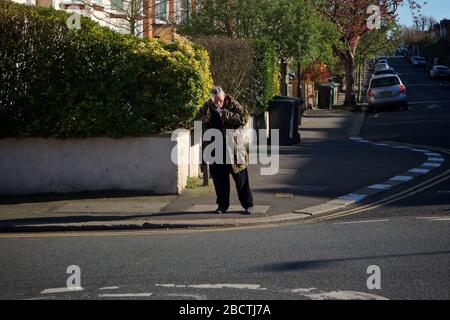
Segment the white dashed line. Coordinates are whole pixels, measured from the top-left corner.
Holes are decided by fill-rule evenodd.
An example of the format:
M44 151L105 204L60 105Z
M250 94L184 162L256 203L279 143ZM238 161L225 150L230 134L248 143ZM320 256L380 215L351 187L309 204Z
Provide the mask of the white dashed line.
M98 296L101 298L130 298L149 297L153 295L152 293L127 293L123 294L99 294Z
M64 287L60 288L52 288L41 291L41 294L49 294L62 293L75 292L79 292L85 290L81 287L75 287L73 288Z
M421 166L428 167L434 167L436 168L441 166L441 163L425 163Z
M392 188L392 185L384 184L377 184L375 185L370 186L367 188L371 189L382 190L386 190Z
M413 173L426 174L430 172L430 170L428 169L423 169L417 168L415 169L409 170L409 172Z
M428 158L428 161L440 162L444 162L444 158L440 157L442 158L438 158L436 157L434 158Z
M406 182L410 181L414 179L414 177L408 176L397 176L390 179L392 181L397 181Z
M339 199L344 200L349 200L358 202L364 200L367 196L368 195L360 194L351 194L344 196L339 198Z

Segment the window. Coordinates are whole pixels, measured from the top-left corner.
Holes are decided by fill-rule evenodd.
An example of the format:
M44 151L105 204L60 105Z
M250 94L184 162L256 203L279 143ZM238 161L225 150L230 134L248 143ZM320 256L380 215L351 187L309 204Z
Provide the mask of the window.
M168 20L168 0L155 0L155 17L158 23L159 22L167 22Z
M176 0L176 16L177 22L182 22L189 18L189 14L191 2L190 0Z
M110 0L111 4L111 9L114 10L123 10L124 6L123 5L123 0Z
M399 79L396 77L385 77L387 78L382 78L373 80L371 84L371 88L386 87L390 86L399 85L400 83Z
M395 74L395 72L394 71L389 69L384 69L386 70L382 70L375 72L375 75L384 75Z

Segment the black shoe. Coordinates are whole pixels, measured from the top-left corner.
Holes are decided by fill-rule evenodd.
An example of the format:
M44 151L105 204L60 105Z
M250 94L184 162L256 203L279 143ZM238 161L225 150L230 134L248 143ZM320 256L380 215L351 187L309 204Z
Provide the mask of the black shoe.
M250 207L246 209L245 212L246 215L253 215L255 214L254 209L253 207Z
M227 213L227 209L224 209L220 207L216 209L215 212L217 214L223 214Z

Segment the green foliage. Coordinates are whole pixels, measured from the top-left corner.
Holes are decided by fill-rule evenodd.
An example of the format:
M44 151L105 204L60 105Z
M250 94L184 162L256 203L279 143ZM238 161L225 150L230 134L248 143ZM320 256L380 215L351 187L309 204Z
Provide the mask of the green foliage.
M271 42L264 40L253 40L224 37L206 37L202 38L196 38L194 42L206 48L211 59L211 70L215 84L223 87L225 91L233 96L252 114L258 114L266 110L268 102L271 98L279 93L279 83L278 58Z
M280 76L278 68L278 58L271 42L266 40L252 40L255 47L255 57L256 73L257 77L256 82L256 103L254 113L258 114L265 111L268 105L268 102L275 96L279 94L280 90Z
M55 137L59 138L109 136L114 138L147 135L189 125L200 107L209 96L208 92L212 82L209 66L209 58L206 50L182 41L169 44L119 34L107 28L101 27L89 19L82 17L80 30L69 30L66 25L67 13L50 9L16 4L6 0L0 0L0 68L1 74L0 101L0 137Z
M198 9L178 28L181 33L194 37L209 36L223 36L235 38L242 38L265 39L272 43L279 57L284 60L292 59L299 60L303 65L319 59L329 62L332 58L331 43L335 30L330 23L325 23L316 8L316 3L312 0L242 0L238 1L230 0L223 1L197 0L196 5Z

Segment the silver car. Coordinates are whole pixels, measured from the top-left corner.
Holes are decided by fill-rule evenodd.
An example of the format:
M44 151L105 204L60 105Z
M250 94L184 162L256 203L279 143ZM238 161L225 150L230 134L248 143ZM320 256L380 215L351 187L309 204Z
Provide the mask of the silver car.
M400 107L408 111L408 103L406 87L402 82L398 75L378 75L371 79L367 93L368 103L368 112L371 113L382 108L389 108Z
M373 76L372 74L372 78L381 75L395 75L397 74L393 68L389 68L385 69L377 69L375 70Z

